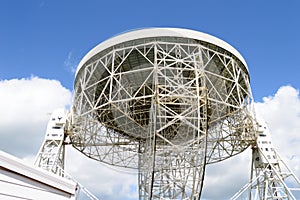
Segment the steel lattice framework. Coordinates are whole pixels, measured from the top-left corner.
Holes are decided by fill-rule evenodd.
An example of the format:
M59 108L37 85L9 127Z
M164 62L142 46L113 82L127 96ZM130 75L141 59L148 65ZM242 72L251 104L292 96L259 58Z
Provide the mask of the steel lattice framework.
M91 51L80 63L76 74L74 92L74 100L72 110L72 129L70 137L74 147L89 157L102 162L121 167L134 168L139 169L139 199L200 199L206 164L222 161L243 151L256 140L251 109L252 96L250 87L248 70L245 62L233 47L218 39L199 32L182 29L144 29L123 34L101 44Z

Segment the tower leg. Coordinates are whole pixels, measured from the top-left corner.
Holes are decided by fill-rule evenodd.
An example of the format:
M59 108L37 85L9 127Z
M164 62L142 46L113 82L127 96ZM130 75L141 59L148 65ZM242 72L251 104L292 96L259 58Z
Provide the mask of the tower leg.
M161 115L164 105L154 105L152 109L152 127L150 127L151 137L143 142L140 142L139 149L139 194L140 200L157 199L191 199L195 200L200 199L202 190L206 163L206 154L207 146L206 142L207 138L207 107L206 94L204 90L199 103L201 105L197 107L200 116L202 117L196 118L200 121L190 121L183 119L177 119L170 122L162 128L158 127L160 123L154 120L164 120L165 115ZM190 134L192 138L189 144L175 143L176 139L172 141L168 139L171 133L173 134L177 132L174 127L186 132L181 134ZM178 128L179 124L186 129Z

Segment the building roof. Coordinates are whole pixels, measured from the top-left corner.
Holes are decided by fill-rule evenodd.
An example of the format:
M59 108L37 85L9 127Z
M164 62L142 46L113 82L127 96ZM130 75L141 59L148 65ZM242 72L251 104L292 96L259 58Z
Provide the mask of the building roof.
M21 160L15 157L0 150L0 168L3 168L12 172L18 174L36 181L54 188L61 190L70 194L74 194L75 193L76 183L72 181L67 179L51 173L42 169L26 164Z

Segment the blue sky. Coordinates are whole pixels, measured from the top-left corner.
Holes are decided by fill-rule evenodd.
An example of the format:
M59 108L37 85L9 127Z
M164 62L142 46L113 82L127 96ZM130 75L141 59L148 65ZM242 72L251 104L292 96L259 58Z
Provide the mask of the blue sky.
M146 27L177 27L193 29L213 35L231 44L242 54L248 64L253 95L256 103L257 111L268 121L275 146L300 178L300 154L299 150L300 140L300 63L300 1L270 1L212 0L208 1L192 0L179 1L175 0L154 0L148 1L138 0L118 1L89 0L1 0L0 8L0 149L22 158L26 162L32 162L42 142L49 117L48 113L59 107L69 107L71 102L75 70L82 57L97 44L113 36L129 30ZM69 148L68 153L67 169L72 175L101 199L137 199L137 193L131 188L137 188L136 174L122 173L88 159ZM240 189L248 181L249 173L250 157L248 152L207 169L204 198L209 199L227 199Z
M61 0L29 0L25 1L19 0L0 1L0 79L5 79L29 77L33 75L40 77L59 80L65 87L72 89L74 76L72 70L84 55L93 47L102 41L117 34L128 30L145 27L181 27L193 29L208 33L218 37L233 45L244 56L249 67L253 92L256 101L260 101L263 96L274 94L281 85L290 85L300 89L299 73L300 41L300 1L294 1L284 2L280 1L242 1L238 0L222 1L199 1L195 0L179 1L141 1L135 0L129 1Z

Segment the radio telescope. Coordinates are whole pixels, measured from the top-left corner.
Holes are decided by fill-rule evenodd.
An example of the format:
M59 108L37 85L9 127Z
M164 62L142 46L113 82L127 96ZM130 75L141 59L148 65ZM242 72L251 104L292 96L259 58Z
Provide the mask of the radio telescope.
M249 76L246 63L241 55L233 47L221 40L209 35L199 32L185 29L171 28L151 28L128 32L109 39L100 44L90 51L82 60L77 69L74 88L74 100L72 110L72 132L70 136L73 146L90 158L115 166L138 169L139 199L163 198L168 199L200 199L206 164L222 161L245 150L255 138L251 108L252 97L249 82Z
M197 31L175 28L149 28L129 32L116 36L101 43L89 52L80 62L75 77L73 105L68 115L60 110L54 112L49 122L44 142L36 158L36 165L61 176L66 176L64 172L64 145L68 143L90 158L110 165L138 170L139 199L200 199L203 185L206 165L222 161L242 152L251 145L252 151L252 165L250 182L234 195L231 199L271 200L296 199L295 192L300 191L300 182L279 156L272 143L270 134L265 122L255 116L251 91L247 64L241 55L232 46L217 38ZM92 199L97 199L83 187L79 187Z

